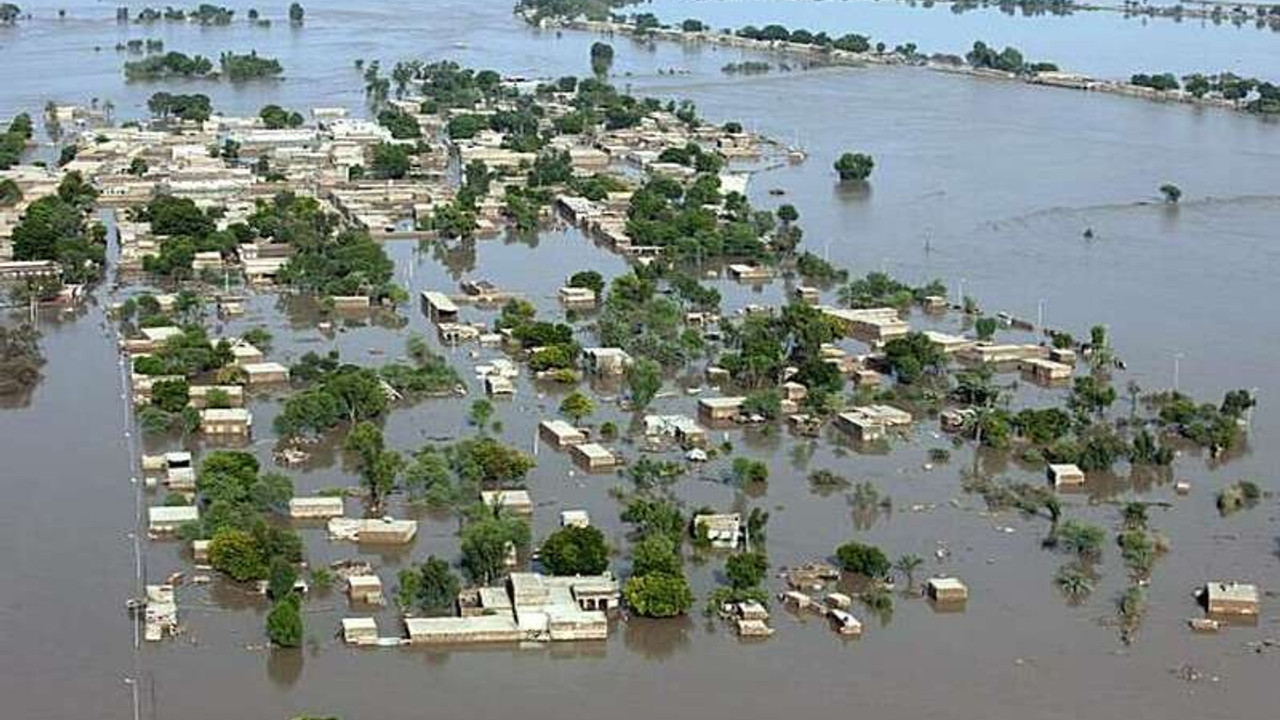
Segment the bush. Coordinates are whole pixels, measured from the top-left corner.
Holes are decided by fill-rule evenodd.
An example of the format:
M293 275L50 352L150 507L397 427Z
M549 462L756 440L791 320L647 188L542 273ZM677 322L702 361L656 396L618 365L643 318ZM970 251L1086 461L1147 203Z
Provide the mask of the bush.
M595 527L585 527L569 526L561 529L549 536L542 546L540 556L542 564L554 575L598 575L608 568L608 548L603 534Z
M681 575L676 575L661 573L653 573L642 576L634 576L628 580L624 588L624 596L629 607L639 616L655 618L665 618L686 614L693 604L694 597L685 578Z
M886 555L878 547L862 544L855 541L851 541L837 548L836 555L839 563L843 570L871 578L882 578L888 575L891 565Z
M303 622L300 610L301 601L297 593L290 593L274 605L267 617L267 634L273 644L285 648L295 648L300 646L303 638L304 630Z

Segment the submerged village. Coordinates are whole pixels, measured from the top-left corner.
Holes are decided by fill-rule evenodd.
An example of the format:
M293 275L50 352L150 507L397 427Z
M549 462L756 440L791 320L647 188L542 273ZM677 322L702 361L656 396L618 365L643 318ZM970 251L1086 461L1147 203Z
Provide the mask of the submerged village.
M5 395L38 393L43 359L36 316L72 319L101 304L119 350L133 478L138 504L136 593L119 601L146 643L199 646L201 615L221 597L262 608L262 626L242 633L246 648L287 652L319 637L357 648L582 645L604 641L622 625L697 616L766 649L781 613L818 620L836 641L886 631L895 604L922 603L943 616L995 601L969 582L944 539L925 552L866 542L860 532L891 513L964 513L996 527L1049 558L1029 583L1052 582L1068 606L1119 586L1104 626L1122 646L1140 641L1153 576L1179 543L1159 525L1162 511L1192 494L1211 494L1221 516L1262 511L1272 497L1256 477L1213 486L1198 477L1201 465L1226 466L1248 447L1257 389L1230 382L1218 397L1196 397L1172 387L1138 385L1104 316L1091 326L1063 327L992 306L939 278L917 284L882 270L839 267L805 241L805 223L783 187L770 187L768 206L747 199L771 168L819 163L840 186L873 184L877 159L855 147L827 158L752 131L732 118L705 118L691 101L633 96L609 75L615 48L602 36L575 77L522 78L442 60L354 61L370 107L265 105L256 116L225 115L200 92L154 92L147 117L121 120L101 105L49 105L41 122L59 128L55 162L26 113L5 120L0 175L0 277L12 301L0 340ZM1188 633L1218 634L1266 624L1271 590L1259 576L1237 576L1206 563L1199 584L1177 598ZM786 518L767 490L783 483L848 507L844 543L788 549L785 564L770 549L770 525ZM493 280L474 248L554 230L530 251L574 244L528 272L555 287L539 297ZM888 458L914 477L960 476L963 494L944 503L894 504L895 487L861 477L864 457ZM456 415L463 431L405 446L385 430L389 418L415 407ZM470 253L450 283L415 289L394 247L445 263ZM529 3L526 21L566 30L631 33L636 26L565 17L555 3ZM823 447L834 459L780 475L755 449L784 442L799 454ZM392 344L354 348L342 338L359 326L381 327ZM569 499L539 495L530 480L554 473ZM732 488L733 503L703 503L697 485ZM346 482L319 487L306 474L335 466ZM1037 81L1084 87L1085 80L1046 69ZM421 531L428 517L455 529L447 542ZM496 419L505 406L528 420L516 429ZM716 38L691 25L658 33ZM1242 101L1215 96L1201 103L1239 109ZM1163 202L1177 204L1180 188L1160 186ZM408 331L408 316L422 317L430 332ZM178 72L176 59L149 65L156 72Z

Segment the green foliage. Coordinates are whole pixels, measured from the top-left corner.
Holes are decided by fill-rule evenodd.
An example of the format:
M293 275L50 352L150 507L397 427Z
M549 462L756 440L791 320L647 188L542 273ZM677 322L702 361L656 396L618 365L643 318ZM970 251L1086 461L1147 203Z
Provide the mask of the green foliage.
M729 557L725 562L725 575L734 590L743 590L757 587L764 579L767 573L769 564L767 559L763 553L755 552L745 552Z
M592 527L567 526L560 529L550 535L543 543L539 557L544 567L554 575L598 575L607 569L609 552L604 536L599 529Z
M1254 507L1261 497L1261 489L1256 483L1246 480L1241 480L1226 487L1218 492L1216 499L1217 508L1222 516L1229 515L1239 510Z
M560 413L564 415L574 422L577 423L594 412L595 407L593 402L590 397L580 392L575 391L566 397L561 403L559 409Z
M677 543L665 534L652 534L642 538L632 547L632 573L636 576L659 574L677 576L682 573L682 564Z
M399 572L399 587L397 593L397 600L402 610L428 615L437 615L450 614L455 603L460 587L460 582L447 561L431 555L422 563L416 566L404 569Z
M853 153L845 152L834 162L834 168L842 181L864 181L869 178L875 166L874 159L869 155L861 153Z
M1082 559L1095 559L1100 556L1105 538L1105 532L1099 526L1069 518L1057 527L1057 544L1066 551L1074 553Z
M392 143L380 143L374 146L369 169L373 176L380 179L402 179L408 174L410 167L410 150L406 146Z
M229 527L216 531L209 545L209 557L212 567L240 582L267 579L269 571L269 559L251 533L237 528Z
M296 648L301 646L304 634L304 627L302 615L300 610L301 600L296 593L291 593L282 599L276 602L268 614L266 624L268 637L274 645L284 648Z
M768 466L762 461L745 457L736 457L733 461L731 468L732 477L735 482L742 485L764 483L768 481Z
M284 598L292 591L297 578L297 571L294 565L283 557L278 555L270 559L269 570L268 597L278 600Z
M290 111L278 105L270 104L262 108L259 115L267 129L284 129L301 127L304 122L303 116L295 111Z
M395 287L392 281L395 265L388 257L383 247L374 241L366 231L345 230L332 236L320 235L292 238L296 252L281 270L279 276L281 282L307 292L331 296L368 296L374 301L392 296Z
M603 294L605 286L605 281L599 272L592 270L585 270L574 273L569 279L567 285L570 287L591 289L598 297Z
M205 57L198 55L188 56L180 52L171 51L161 55L154 55L134 61L126 62L124 68L126 79L131 82L142 81L157 81L178 78L187 79L209 77L213 72L213 63Z
M630 499L620 516L623 521L633 526L636 535L641 538L660 536L670 541L677 548L685 536L686 518L674 501L663 498L653 498L640 495Z
M491 512L486 509L479 518L469 521L461 531L462 566L474 583L487 584L496 578L503 570L509 550L513 546L518 553L527 549L530 539L530 530L528 524L522 520Z
M945 366L946 358L942 351L929 340L923 333L913 331L903 336L892 339L885 343L885 361L900 383L912 384L920 380L925 374L935 372Z
M534 465L534 460L517 449L503 444L498 440L488 437L463 439L444 449L452 470L466 482L485 487L518 487L523 485L525 478Z
M222 74L233 82L243 82L254 80L272 78L283 74L283 68L279 61L273 58L259 56L255 49L246 54L239 54L232 52L223 52L220 57L220 66Z
M403 458L396 452L386 449L382 432L375 424L363 420L353 428L344 443L344 450L356 458L362 483L375 507L380 506L387 495L394 490L396 479L404 465Z
M87 207L78 203L84 197L62 192L69 182L65 179L58 195L42 197L28 205L19 222L13 227L11 240L14 260L55 260L62 266L64 282L81 282L96 278L104 261L104 249L86 232L85 215Z
M316 387L308 388L288 398L274 423L275 431L282 435L319 434L345 420L353 423L380 418L387 410L389 402L376 372L370 369L349 365L341 365L324 376Z
M624 585L624 596L628 605L634 613L642 617L661 618L673 617L687 613L693 604L694 598L687 581L682 575L671 575L663 573L651 573L646 575L632 576Z
M778 418L781 414L782 397L780 391L770 388L750 393L746 398L742 407L743 413L750 415L759 415L770 420Z
M633 406L637 411L645 409L662 387L663 382L661 366L655 361L645 358L637 358L626 370L625 378Z
M212 106L208 96L201 94L183 94L175 95L165 92L159 92L152 95L148 101L148 109L154 115L162 119L176 118L180 120L191 122L202 122L208 119L212 113Z
M177 413L182 411L187 405L189 401L189 388L186 380L162 380L154 383L152 387L151 400L152 404L169 413Z
M882 550L875 546L863 544L855 541L851 541L840 546L836 550L836 556L842 570L875 579L887 576L891 567L890 562Z

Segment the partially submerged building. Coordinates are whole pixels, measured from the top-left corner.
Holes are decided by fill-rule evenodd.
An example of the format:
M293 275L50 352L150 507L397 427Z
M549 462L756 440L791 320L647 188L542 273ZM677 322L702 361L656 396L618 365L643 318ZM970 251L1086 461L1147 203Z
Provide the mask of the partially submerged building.
M252 413L246 408L208 408L200 411L200 432L209 435L247 437L251 434L252 420Z
M148 530L153 535L159 535L176 533L183 524L199 521L200 514L198 507L193 505L183 505L179 506L153 506L148 509Z
M605 447L596 443L583 443L570 446L570 455L579 466L591 472L609 470L621 465L621 458L612 451Z
M695 534L699 536L704 536L712 546L723 548L736 548L741 544L743 537L743 526L740 514L735 513L725 514L703 514L694 516L692 522Z
M325 519L342 517L345 512L343 497L338 496L316 496L312 497L294 497L289 500L289 517L293 519Z
M1259 607L1259 593L1256 585L1233 582L1225 582L1215 581L1207 584L1203 590L1202 597L1209 614L1218 615L1257 616Z
M911 413L886 405L857 406L849 411L837 415L837 425L858 440L866 442L879 440L885 437L889 428L909 425L912 421Z

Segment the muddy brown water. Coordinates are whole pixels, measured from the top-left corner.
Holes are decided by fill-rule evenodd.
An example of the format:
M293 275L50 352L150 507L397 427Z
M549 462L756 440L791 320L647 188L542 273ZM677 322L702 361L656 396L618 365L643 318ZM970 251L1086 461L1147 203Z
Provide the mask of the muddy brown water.
M1125 648L1111 624L1126 574L1114 547L1104 553L1099 586L1085 603L1068 607L1051 580L1065 558L1039 548L1046 523L1012 514L989 516L959 488L970 451L954 450L951 462L924 471L928 448L950 446L927 421L885 453L860 451L826 434L816 443L781 432L728 431L736 450L769 462L769 487L746 493L722 482L723 461L675 486L687 504L771 510L767 549L775 567L812 559L853 537L928 559L919 577L942 571L965 579L972 596L963 613L937 613L921 600L898 598L890 618L855 608L867 627L860 640L841 640L818 619L775 610L773 639L745 644L699 613L678 622L616 621L608 641L530 649L350 650L333 637L347 604L339 590L307 602L307 645L298 653L263 650L264 603L232 586L185 587L179 596L187 635L133 652L134 629L122 606L133 590L134 492L117 353L101 311L108 289L74 322L43 318L46 376L26 406L0 412L0 689L5 717L51 719L88 715L113 720L134 716L128 677L138 676L141 718L284 718L307 711L351 718L686 716L746 718L869 712L892 718L1038 717L1233 718L1266 717L1280 654L1252 652L1245 644L1279 636L1276 598L1264 597L1262 621L1213 636L1191 635L1184 619L1200 614L1190 592L1209 578L1249 578L1265 590L1280 587L1275 498L1223 520L1212 507L1215 488L1247 476L1274 493L1280 412L1274 378L1280 323L1268 305L1280 270L1277 126L1239 115L900 70L818 71L751 78L724 78L725 53L615 43L634 92L691 97L714 120L735 119L810 150L810 161L757 175L750 191L758 205L797 204L808 247L859 273L882 268L913 282L936 276L996 309L1034 319L1043 299L1047 323L1083 335L1094 322L1107 322L1131 378L1150 388L1170 386L1177 356L1181 388L1213 401L1231 387L1256 387L1260 400L1245 450L1213 467L1193 452L1179 458L1172 476L1193 481L1190 497L1176 497L1167 478L1131 483L1124 473L1064 499L1068 514L1114 527L1128 494L1172 505L1151 515L1174 546L1156 565L1138 641ZM350 58L382 56L386 64L413 52L518 72L552 75L585 71L590 36L528 32L508 16L505 0L443 5L395 34L384 31L396 11L379 2L348 11L309 2L310 27L296 32L279 25L255 43L289 57L290 78L273 89L215 90L217 102L250 112L269 98L297 106L361 101ZM616 276L626 265L570 230L551 230L530 241L482 240L451 253L452 268L410 241L387 245L410 295L481 276L534 300L548 317L560 314L553 292L567 274L588 267ZM274 360L335 347L351 361L378 364L402 355L408 331L434 336L414 303L403 329L353 319L328 337L266 293L252 298L246 317L216 328L229 334L263 323L276 334ZM543 445L530 480L536 537L552 531L562 507L584 507L616 547L626 547L610 490L624 478L576 473L565 456ZM392 413L385 426L399 450L466 433L465 406L477 395L468 349L441 348L469 381L467 400L431 400ZM565 390L532 385L524 376L515 399L496 402L504 440L532 450L535 422L552 414ZM63 100L93 92L136 110L152 88L123 87L114 53L104 51L79 77L45 73ZM456 520L426 513L414 548L369 555L389 588L397 570L432 553L457 557ZM857 517L843 496L811 494L804 476L820 467L874 483L893 499L893 512ZM46 19L32 30L87 54L120 32L97 4L67 3L72 12L100 18L56 33ZM853 192L834 184L829 162L844 148L870 151L879 165L868 189ZM301 493L355 482L340 463L321 454L317 467L290 471ZM143 543L145 571L153 580L190 565L176 543ZM215 29L164 28L169 47L215 53L226 45ZM753 289L718 281L727 309L782 300L785 283ZM313 564L360 554L313 528L303 531ZM275 398L255 398L255 453L269 461ZM0 90L5 111L42 106L46 88L28 80ZM14 42L6 29L0 56L32 74L56 61ZM722 558L686 564L700 596L714 586ZM1039 474L1001 457L985 457L981 467L1011 479L1035 480ZM1155 187L1177 181L1187 194L1177 209L1157 204ZM1057 392L1022 385L1018 402L1049 403ZM694 398L674 395L655 402L655 409L690 412ZM957 331L959 319L914 317L913 324ZM592 422L630 418L604 404ZM1171 672L1185 665L1204 675L1190 684ZM395 631L394 613L377 615L384 635ZM657 76L657 68L690 67L688 76ZM465 308L468 319L492 319L494 312Z

